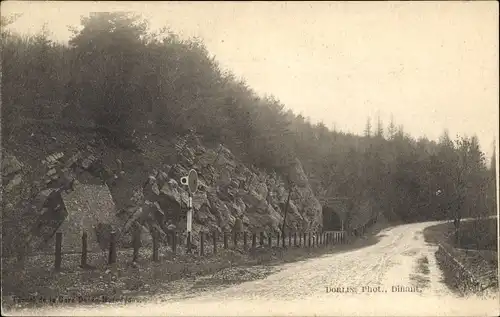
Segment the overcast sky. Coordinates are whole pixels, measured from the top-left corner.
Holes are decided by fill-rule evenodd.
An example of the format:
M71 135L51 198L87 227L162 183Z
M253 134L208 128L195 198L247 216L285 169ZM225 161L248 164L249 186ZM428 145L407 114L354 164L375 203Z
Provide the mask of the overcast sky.
M149 19L153 28L168 26L175 32L186 37L199 36L222 65L245 79L251 87L261 94L273 94L296 113L301 113L315 122L322 121L328 126L355 133L362 133L368 116L374 118L379 114L386 125L392 113L397 124L402 124L407 132L416 137L425 135L431 139L437 139L447 127L452 137L456 134L478 135L484 152L491 156L493 139L498 139L498 96L499 92L498 55L498 2L225 2L186 2L182 3L144 2L123 3L107 2L2 2L2 16L16 12L25 14L11 27L23 32L37 32L45 22L56 40L66 41L70 35L66 25L78 25L80 16L93 11L109 11L118 10L137 11Z

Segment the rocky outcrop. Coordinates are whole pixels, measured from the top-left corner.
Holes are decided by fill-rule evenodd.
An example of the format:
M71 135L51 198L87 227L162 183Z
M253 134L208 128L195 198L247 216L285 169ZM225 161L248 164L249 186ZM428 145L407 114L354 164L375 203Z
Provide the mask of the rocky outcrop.
M88 146L87 148L71 155L59 151L40 159L45 170L41 178L28 185L29 180L23 180L23 164L11 155L6 155L2 161L2 174L6 191L5 213L7 221L16 222L16 226L7 225L6 229L15 228L21 241L15 239L10 243L24 248L9 246L3 250L16 249L37 249L42 248L64 222L68 214L62 199L61 195L71 193L79 183L96 184L102 185L113 181L117 176L111 172L109 168L103 165L92 147ZM12 195L18 187L22 190L29 191L29 195ZM19 183L15 179L20 179ZM100 226L96 222L96 227Z
M133 195L128 195L127 202L121 201L125 195L117 196L113 192L113 184L120 181L122 175L127 175L122 162L117 159L115 168L104 165L98 152L90 146L76 153L55 153L43 159L46 169L45 177L39 181L39 188L29 203L32 214L59 217L64 221L64 207L60 203L60 195L72 191L78 183L108 185L119 208L117 212L113 230L118 230L121 241L126 245L130 244L131 232L134 227L140 226L144 234L143 239L147 241L152 230L159 232L163 240L168 243L168 233L174 230L184 232L186 225L186 214L189 196L186 188L180 184L180 178L187 175L190 169L195 169L199 176L199 191L193 195L193 230L196 244L197 233L204 231L276 231L280 230L284 219L284 213L290 189L292 189L286 220L286 229L303 231L320 229L322 222L321 206L313 192L299 160L294 161L285 175L270 174L251 166L246 166L237 160L230 150L221 145L216 149L207 149L198 142L193 146L183 145L178 150L179 156L176 164L159 167L150 166L150 175L144 175L142 184L135 182L135 190ZM23 166L14 157L2 164L2 175L15 175ZM44 232L53 233L57 228L57 223ZM15 187L17 182L13 177L8 183Z
M240 230L257 231L280 231L284 218L284 212L290 184L293 190L288 209L286 228L292 230L318 230L322 223L321 205L314 195L299 160L295 161L288 172L290 181L285 185L283 178L275 174L269 175L257 169L250 169L237 161L229 149L222 146L214 150L197 145L195 150L185 147L183 153L184 159L180 160L181 163L168 166L167 170L156 170L149 176L147 184L143 189L143 194L161 210L158 225L163 228L171 226L181 230L185 228L188 194L185 187L179 184L180 177L186 176L190 168L197 170L201 180L198 192L193 197L194 220L193 229L196 233L200 231L232 231L235 226Z

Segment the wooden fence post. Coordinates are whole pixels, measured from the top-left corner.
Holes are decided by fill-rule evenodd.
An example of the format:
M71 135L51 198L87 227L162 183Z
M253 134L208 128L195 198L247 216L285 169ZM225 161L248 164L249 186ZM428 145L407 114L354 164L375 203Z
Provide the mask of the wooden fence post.
M186 244L187 250L186 248L187 253L191 253L192 247L191 241L192 237L191 236L191 232L187 232L187 239Z
M236 250L238 243L238 233L239 232L235 231L233 233L233 245Z
M62 257L62 234L61 232L57 232L56 234L55 245L55 270L58 271L61 269Z
M158 236L159 234L157 230L155 229L153 229L152 234L153 232L152 236L153 250L152 259L154 262L158 262L159 261L158 248Z
M252 233L252 249L255 250L256 248L256 233L254 233L256 232Z
M228 232L224 231L223 236L224 249L228 249L228 238L227 233Z
M108 260L108 264L111 264L109 265L116 263L116 234L113 230L110 235L109 255Z
M216 254L217 252L217 234L216 230L213 234L213 253Z
M176 254L177 244L177 233L178 232L174 231L172 233L172 251L174 255Z
M87 232L84 230L82 234L82 241L81 260L81 266L82 268L86 268L87 266Z
M134 227L133 236L133 262L137 262L138 260L140 245L140 229L137 225Z
M245 230L243 233L243 246L244 250L247 250L248 249L247 242L247 233Z
M204 256L204 246L205 234L204 232L200 232L200 255L203 256Z

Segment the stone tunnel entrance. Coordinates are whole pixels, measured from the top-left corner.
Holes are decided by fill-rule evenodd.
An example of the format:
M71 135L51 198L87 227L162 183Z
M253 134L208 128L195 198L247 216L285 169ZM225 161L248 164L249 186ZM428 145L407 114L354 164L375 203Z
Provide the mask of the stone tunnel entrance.
M323 210L323 230L326 231L338 231L342 230L342 221L338 214L337 214L333 208L324 205Z
M352 208L350 200L346 198L334 197L327 200L323 200L323 231L335 231L346 230L349 226L349 213Z

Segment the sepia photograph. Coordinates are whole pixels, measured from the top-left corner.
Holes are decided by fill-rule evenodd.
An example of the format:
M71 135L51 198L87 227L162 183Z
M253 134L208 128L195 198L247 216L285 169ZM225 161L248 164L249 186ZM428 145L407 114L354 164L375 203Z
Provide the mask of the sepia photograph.
M498 251L499 245L499 3L495 1L11 1L0 2L1 285L1 314L7 316L500 316Z

